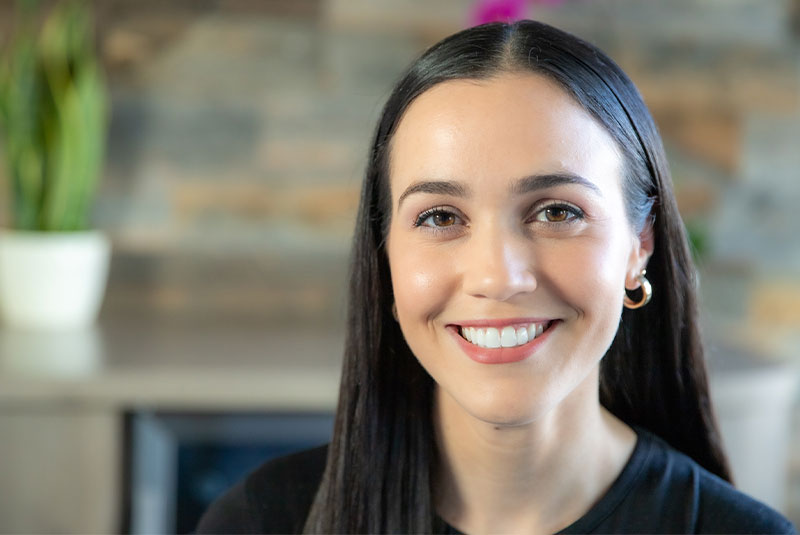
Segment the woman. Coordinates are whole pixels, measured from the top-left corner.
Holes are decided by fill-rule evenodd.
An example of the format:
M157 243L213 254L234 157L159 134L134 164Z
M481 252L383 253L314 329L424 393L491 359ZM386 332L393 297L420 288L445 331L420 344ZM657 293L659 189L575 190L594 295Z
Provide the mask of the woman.
M635 87L621 70L595 47L545 24L525 20L514 24L490 24L462 31L435 45L413 64L390 96L377 128L361 197L352 257L347 342L337 417L331 446L267 463L215 504L200 523L199 531L552 533L557 532L792 532L793 526L779 514L734 490L710 404L695 306L694 272L658 132Z

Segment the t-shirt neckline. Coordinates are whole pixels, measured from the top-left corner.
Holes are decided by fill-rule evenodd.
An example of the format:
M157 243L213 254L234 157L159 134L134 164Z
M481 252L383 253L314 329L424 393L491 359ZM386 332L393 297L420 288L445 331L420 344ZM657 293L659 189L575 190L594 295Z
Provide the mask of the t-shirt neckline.
M652 449L653 441L646 430L633 426L637 438L633 452L620 473L603 496L582 516L565 528L557 532L556 535L566 535L590 533L615 511L630 493L640 478L640 474L648 464ZM445 527L445 534L461 534L461 532L437 516L437 520Z

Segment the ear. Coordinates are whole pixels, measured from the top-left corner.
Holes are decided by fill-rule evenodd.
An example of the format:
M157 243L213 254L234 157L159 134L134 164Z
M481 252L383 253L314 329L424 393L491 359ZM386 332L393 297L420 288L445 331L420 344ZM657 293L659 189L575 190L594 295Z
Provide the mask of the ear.
M625 284L625 288L629 290L634 290L641 286L636 277L646 268L648 261L654 250L654 240L653 217L649 216L647 219L639 235L633 237L633 243L627 269Z

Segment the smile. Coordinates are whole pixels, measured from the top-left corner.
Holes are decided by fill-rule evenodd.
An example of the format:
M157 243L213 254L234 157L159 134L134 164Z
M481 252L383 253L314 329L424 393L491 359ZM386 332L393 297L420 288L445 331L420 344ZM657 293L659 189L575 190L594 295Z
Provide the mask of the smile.
M520 325L513 325L494 327L459 327L458 331L460 336L472 344L482 348L510 348L525 345L537 337L542 335L552 322L547 322L531 323Z

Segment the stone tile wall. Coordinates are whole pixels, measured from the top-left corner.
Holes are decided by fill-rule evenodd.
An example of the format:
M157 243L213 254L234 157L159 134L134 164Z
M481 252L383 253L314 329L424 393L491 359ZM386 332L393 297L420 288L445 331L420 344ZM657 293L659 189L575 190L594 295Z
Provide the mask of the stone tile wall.
M132 2L109 0L96 2L100 47L114 98L109 157L93 220L113 235L116 252L105 311L155 306L182 314L228 313L263 322L306 322L334 327L341 324L347 252L363 165L374 121L393 81L420 50L467 24L471 2L464 0L313 0ZM792 332L800 332L796 295L800 287L800 248L794 206L800 199L796 142L800 134L800 76L796 1L723 0L674 0L668 3L628 0L573 0L554 6L531 2L530 15L574 32L602 46L636 81L656 117L670 155L679 201L687 222L709 245L703 257L704 300L713 328L723 333L754 321L773 352L794 352ZM12 0L0 0L0 32L8 34Z

